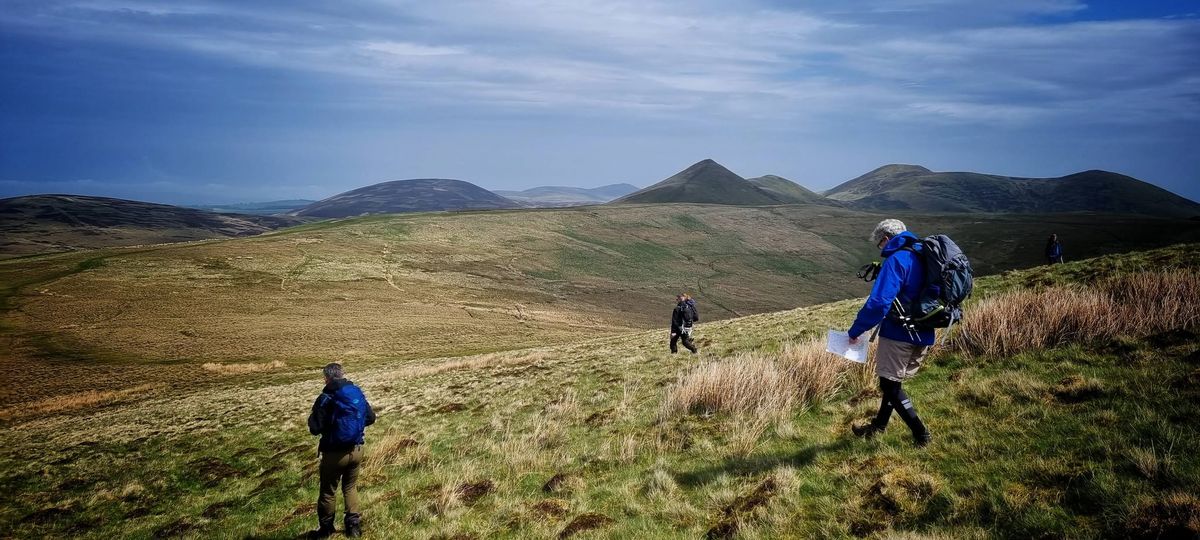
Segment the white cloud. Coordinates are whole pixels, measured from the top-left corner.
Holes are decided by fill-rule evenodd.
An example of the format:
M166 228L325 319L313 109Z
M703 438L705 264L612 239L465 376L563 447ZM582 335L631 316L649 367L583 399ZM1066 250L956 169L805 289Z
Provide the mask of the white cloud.
M1200 53L1200 22L1192 19L1023 24L1029 16L1082 13L1087 6L1074 0L1016 0L1009 2L975 2L964 0L875 0L849 12L839 3L808 5L805 10L710 1L534 0L367 3L334 11L318 3L281 3L275 6L215 1L176 2L166 5L135 0L91 0L47 4L33 14L0 15L0 25L86 40L132 41L150 47L176 47L245 64L312 73L315 77L352 78L373 93L391 95L398 106L452 100L469 106L554 109L570 114L624 110L634 115L694 113L725 121L848 115L907 120L917 117L951 121L1020 124L1063 119L1135 122L1167 114L1195 100ZM88 17L97 12L107 14L101 25ZM353 101L354 94L331 97Z
M440 56L464 54L466 49L455 47L433 46L415 43L391 41L373 41L361 44L364 50L383 53L390 55L404 57L413 57Z

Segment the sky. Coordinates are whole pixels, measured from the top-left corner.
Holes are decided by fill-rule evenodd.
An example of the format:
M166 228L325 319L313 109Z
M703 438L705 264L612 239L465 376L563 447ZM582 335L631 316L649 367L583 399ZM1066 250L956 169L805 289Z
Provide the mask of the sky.
M373 183L410 178L457 178L491 189L522 189L542 185L596 186L624 181L644 187L708 157L747 177L774 173L820 191L887 163L911 163L942 171L965 171L1047 178L1093 168L1122 172L1200 201L1200 1L934 0L785 1L781 0L384 0L328 2L321 0L0 0L0 197L39 193L77 193L181 204L219 203L324 197Z

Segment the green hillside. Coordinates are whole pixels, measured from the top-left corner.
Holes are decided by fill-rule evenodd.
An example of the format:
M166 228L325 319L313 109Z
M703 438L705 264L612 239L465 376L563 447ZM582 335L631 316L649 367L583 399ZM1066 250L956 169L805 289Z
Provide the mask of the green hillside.
M154 365L166 362L251 361L265 358L316 363L333 356L363 361L488 351L564 341L664 325L674 294L687 291L699 298L706 321L773 311L866 294L868 285L852 277L858 266L878 257L865 237L882 216L823 206L744 207L628 204L570 209L393 215L316 223L247 239L32 259L0 264L0 284L34 280L13 299L21 308L5 315L9 323L34 334L36 350L80 349ZM981 275L1040 264L1044 236L1052 230L1065 240L1068 260L1194 238L1200 222L1117 217L901 215L917 233L950 233L970 255Z
M817 203L828 202L825 198L818 194L785 178L774 175L767 175L746 179L750 182L773 195L779 200L791 203Z
M705 159L662 181L616 200L613 204L642 203L696 203L734 205L764 205L781 204L792 201L780 198L748 181L711 159Z
M922 167L909 165L887 165L826 191L824 195L828 198L849 203L852 207L871 210L904 210L924 212L998 212L1043 213L1076 212L1122 213L1185 218L1200 216L1200 204L1135 178L1106 171L1092 170L1057 178L1021 178L966 172L933 172Z
M1143 273L1175 270L1169 300L1184 300L1173 323L1126 316L1123 332L1101 340L1071 341L1004 357L967 353L953 341L906 387L936 436L929 448L915 450L899 424L878 439L863 442L848 435L849 425L870 415L877 402L869 376L840 360L822 356L805 340L849 323L858 300L702 324L697 331L704 355L666 355L662 330L501 353L349 366L381 415L368 431L367 460L359 480L367 535L385 538L697 538L871 537L876 538L1189 538L1198 534L1200 472L1196 356L1199 296L1197 273L1197 243L1161 250L1010 273L980 280L981 299L967 316L1014 303L1019 295L1043 291L1069 298L1141 285ZM229 537L294 538L315 523L314 443L301 420L321 384L316 370L283 365L245 364L207 371L208 384L103 396L81 409L38 413L33 403L3 416L1 525L17 537ZM754 377L734 391L737 374L785 375L796 364L810 395ZM700 380L748 405L741 413L706 398ZM785 393L795 402L765 400Z

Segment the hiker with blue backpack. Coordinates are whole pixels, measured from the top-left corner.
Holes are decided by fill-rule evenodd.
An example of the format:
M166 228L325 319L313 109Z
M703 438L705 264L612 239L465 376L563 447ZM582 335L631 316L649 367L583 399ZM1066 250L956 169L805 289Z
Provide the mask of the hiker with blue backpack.
M869 423L851 427L856 436L869 438L885 430L894 411L911 430L916 446L926 446L931 440L931 434L918 415L910 397L902 390L902 383L917 373L935 339L935 328L947 328L961 319L961 304L971 292L973 281L969 261L954 242L942 234L922 239L909 232L900 220L889 219L879 222L869 238L881 249L882 263L873 264L864 279L875 281L871 293L848 332L851 344L856 344L867 331L877 326L876 371L882 396L878 413Z
M1051 234L1048 238L1044 252L1048 262L1048 264L1060 264L1064 263L1063 252L1063 247L1061 241L1058 239L1057 234Z
M319 539L328 538L335 533L336 492L340 483L345 506L344 533L348 538L361 536L361 517L356 486L358 472L362 462L362 449L365 427L375 423L376 416L361 389L345 378L343 367L336 362L324 366L325 387L315 401L308 422L310 433L320 437L318 451L320 456L319 477L320 488L317 506L319 528L310 532L309 537Z

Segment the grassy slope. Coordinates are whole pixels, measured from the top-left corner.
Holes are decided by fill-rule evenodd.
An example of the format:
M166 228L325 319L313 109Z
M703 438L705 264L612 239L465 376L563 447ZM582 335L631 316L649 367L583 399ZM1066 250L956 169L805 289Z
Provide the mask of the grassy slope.
M773 175L767 175L762 177L750 178L748 181L777 196L780 200L798 203L817 203L825 200L822 196L788 179Z
M0 281L12 295L1 321L8 346L0 362L22 366L13 384L0 391L0 404L119 391L129 377L155 383L152 395L178 384L205 385L211 378L201 362L283 362L316 366L332 357L356 367L405 358L468 354L563 342L660 325L671 295L681 288L699 296L707 320L786 308L864 294L867 287L847 274L872 254L860 237L880 216L822 207L741 208L720 206L632 205L584 209L391 216L312 224L261 237L228 241L60 255L0 263ZM1089 216L903 216L913 226L951 233L969 251L979 272L1037 264L1043 231L1053 228L1068 240L1068 257L1173 240L1159 229L1184 237L1194 234L1200 223ZM59 377L64 371L84 377Z
M683 289L698 296L706 320L784 309L865 294L867 286L851 277L852 270L875 255L862 237L881 216L819 206L751 208L708 205L624 205L576 209L384 216L311 224L259 237L131 250L111 250L0 262L0 280L13 294L0 322L8 347L0 356L3 366L22 365L13 383L0 392L0 412L23 400L71 399L94 392L119 392L130 376L155 383L149 395L166 395L171 385L208 385L212 374L200 367L204 362L285 362L291 365L319 365L333 358L357 368L399 359L470 354L573 341L662 325L673 294ZM900 216L919 230L949 232L964 246L981 274L1038 263L1045 231L1054 229L1067 241L1068 257L1131 249L1194 236L1200 223L1096 216ZM59 377L64 372L87 376Z
M1137 508L1167 494L1194 492L1200 480L1195 335L1185 331L1152 339L1063 348L1009 358L968 359L944 354L907 386L938 438L928 450L913 450L901 428L866 443L846 436L847 424L870 414L875 397L843 394L794 415L763 433L724 415L656 422L664 387L697 360L665 354L661 330L561 346L454 359L413 360L354 372L382 415L369 432L371 460L361 486L369 529L386 537L553 537L590 512L605 517L600 536L693 538L735 522L742 538L833 537L906 531L953 537L1094 537L1123 535ZM301 424L309 402L321 385L311 373L286 369L252 377L227 376L214 387L74 414L45 417L7 426L0 465L6 489L0 515L20 535L263 537L290 538L313 524L313 443ZM753 350L769 352L787 342L846 325L858 304L845 302L704 324L699 337L708 358ZM1011 273L981 280L982 297L1015 287L1090 280L1158 266L1200 268L1195 244L1164 250ZM1094 381L1100 392L1074 399L1056 388L1070 375ZM559 473L566 479L554 490L544 486Z

